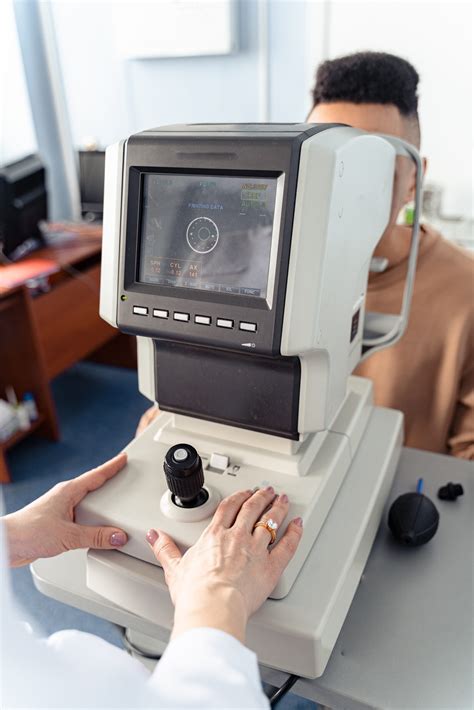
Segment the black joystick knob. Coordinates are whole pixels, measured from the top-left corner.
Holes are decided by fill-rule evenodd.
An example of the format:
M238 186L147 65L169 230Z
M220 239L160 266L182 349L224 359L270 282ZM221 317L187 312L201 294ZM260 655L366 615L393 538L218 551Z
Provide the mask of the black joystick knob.
M198 507L207 501L208 493L204 488L204 477L201 458L194 447L188 444L178 444L168 449L163 466L168 487L171 492L173 501L178 507L189 508Z

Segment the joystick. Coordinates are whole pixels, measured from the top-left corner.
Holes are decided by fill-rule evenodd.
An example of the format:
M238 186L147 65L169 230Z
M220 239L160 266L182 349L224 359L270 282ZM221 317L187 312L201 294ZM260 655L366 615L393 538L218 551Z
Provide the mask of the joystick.
M173 503L180 508L195 508L204 504L209 499L209 493L204 487L204 476L201 458L194 447L188 444L177 444L169 449L166 454L163 466L166 479Z

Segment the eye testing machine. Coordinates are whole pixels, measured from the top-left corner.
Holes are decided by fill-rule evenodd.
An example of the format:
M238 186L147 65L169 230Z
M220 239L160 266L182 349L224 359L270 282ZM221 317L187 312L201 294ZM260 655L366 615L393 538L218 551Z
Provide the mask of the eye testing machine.
M350 375L362 358L399 340L406 326L416 265L421 174L418 152L401 140L331 124L172 125L139 133L108 148L106 160L103 251L100 316L122 331L138 336L139 390L161 409L158 418L128 446L128 466L100 490L89 494L76 512L79 523L110 524L126 529L130 540L121 551L89 551L86 583L92 591L163 630L160 640L166 639L173 619L163 574L144 537L150 526L167 531L183 549L193 544L209 522L220 500L236 490L269 485L290 495L290 517L302 516L305 532L296 553L267 602L250 621L247 642L265 665L312 678L322 675L364 569L396 467L402 443L403 416L399 412L373 407L371 382ZM416 209L404 298L400 314L366 313L365 300L372 254L390 220L396 160L401 154L416 164Z

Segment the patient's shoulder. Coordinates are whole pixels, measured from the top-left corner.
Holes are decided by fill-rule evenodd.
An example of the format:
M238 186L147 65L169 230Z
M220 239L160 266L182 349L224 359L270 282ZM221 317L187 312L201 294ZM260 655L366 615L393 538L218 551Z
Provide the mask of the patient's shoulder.
M474 254L449 241L433 228L429 226L424 226L423 230L429 246L425 253L421 250L420 268L425 272L425 277L429 275L439 286L444 285L462 293L469 294L472 298L474 283Z
M445 269L454 269L457 273L464 274L472 278L474 271L474 253L467 250L448 240L439 232L429 225L423 225L423 231L432 246L429 252L438 263L437 265Z
M422 314L424 323L428 311L443 324L443 331L448 332L445 324L449 322L452 327L460 328L466 332L474 333L474 259L470 252L445 239L431 227L423 227L424 235L420 248L420 257L417 269L412 307L413 312Z

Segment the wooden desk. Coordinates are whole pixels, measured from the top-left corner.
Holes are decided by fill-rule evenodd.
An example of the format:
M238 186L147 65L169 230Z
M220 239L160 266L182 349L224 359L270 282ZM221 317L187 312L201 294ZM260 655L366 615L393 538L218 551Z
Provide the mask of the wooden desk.
M46 369L48 380L53 378L79 360L85 357L117 335L116 331L99 317L99 296L101 240L88 238L87 241L55 248L47 248L35 253L35 257L55 260L62 270L50 277L51 291L32 300L32 306L46 363Z
M39 412L39 420L27 431L19 431L6 441L0 444L0 484L11 481L6 458L7 450L21 441L26 436L35 431L54 440L58 440L59 434L56 414L47 376L46 364L32 305L32 300L27 288L23 286L0 295L0 396L4 397L5 385L12 385L18 397L22 397L28 391L33 392Z
M99 293L101 238L87 236L57 247L47 247L33 253L30 258L50 259L57 263L61 270L49 277L51 291L32 298L30 290L24 286L0 291L0 397L4 397L5 386L9 384L13 386L19 399L29 390L35 397L40 415L38 422L27 432L19 432L6 442L0 443L0 482L11 481L5 456L7 450L34 431L55 440L59 438L59 429L49 381L73 364L97 351L99 361L107 361L107 355L101 355L101 348L108 345L110 353L120 350L115 360L124 365L123 347L131 353L131 342L99 318ZM123 344L117 348L110 347L112 341ZM133 356L127 359L133 365Z

